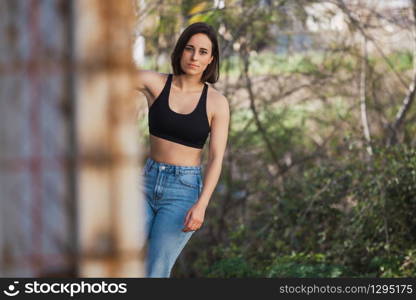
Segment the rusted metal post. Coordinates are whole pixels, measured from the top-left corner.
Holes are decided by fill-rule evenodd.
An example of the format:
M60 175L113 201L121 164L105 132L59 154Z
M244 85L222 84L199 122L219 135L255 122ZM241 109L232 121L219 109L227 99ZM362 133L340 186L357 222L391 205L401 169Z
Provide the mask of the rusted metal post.
M68 60L70 56L70 6L68 1L5 0L0 2L0 154L0 276L39 277L54 273L69 275L74 274L71 264L71 258L74 252L73 218L70 213L73 201L73 187L71 159L71 84Z
M79 265L80 277L124 277L143 276L144 243L141 223L143 219L141 213L138 168L139 157L137 131L136 108L134 88L134 75L135 69L132 53L134 40L134 12L133 1L101 0L79 0L75 2L74 11L76 28L75 35L77 131L79 155L78 166L79 177L78 200L80 260Z

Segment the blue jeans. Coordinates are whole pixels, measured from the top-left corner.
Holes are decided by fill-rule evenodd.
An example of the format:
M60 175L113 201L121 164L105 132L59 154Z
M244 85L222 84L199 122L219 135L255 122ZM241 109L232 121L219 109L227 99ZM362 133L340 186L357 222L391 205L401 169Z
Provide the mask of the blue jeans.
M146 277L169 277L177 258L188 241L194 232L183 232L185 217L188 211L198 200L203 186L202 179L201 166L179 166L157 162L148 157L144 167L143 174L143 183L144 187L146 223L147 243Z

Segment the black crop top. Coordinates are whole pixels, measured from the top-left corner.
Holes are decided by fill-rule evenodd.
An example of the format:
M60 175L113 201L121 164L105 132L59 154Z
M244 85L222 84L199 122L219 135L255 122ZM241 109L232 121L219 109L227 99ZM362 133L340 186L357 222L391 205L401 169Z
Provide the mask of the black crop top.
M170 109L169 102L169 97L172 79L172 74L169 74L164 87L161 93L154 101L150 107L148 116L149 124L149 132L153 135L173 142L192 147L202 149L210 132L210 128L206 110L206 105L208 85L204 84L203 90L196 107L190 114L180 114Z

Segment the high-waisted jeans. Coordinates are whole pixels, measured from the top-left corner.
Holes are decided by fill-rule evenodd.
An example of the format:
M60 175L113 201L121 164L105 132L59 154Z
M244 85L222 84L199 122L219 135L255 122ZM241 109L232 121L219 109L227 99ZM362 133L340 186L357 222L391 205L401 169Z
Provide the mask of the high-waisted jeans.
M143 170L143 189L145 197L145 205L147 241L146 277L169 277L172 269L180 253L195 231L183 232L185 217L188 211L198 200L203 187L201 166L178 166L164 163L160 163L148 158Z

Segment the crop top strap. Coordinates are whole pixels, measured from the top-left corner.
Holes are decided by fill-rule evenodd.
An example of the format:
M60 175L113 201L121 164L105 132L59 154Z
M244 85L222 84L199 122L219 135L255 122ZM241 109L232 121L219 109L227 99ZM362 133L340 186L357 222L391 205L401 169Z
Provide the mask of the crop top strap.
M167 78L166 82L162 91L162 96L164 97L168 97L169 95L172 79L172 74L168 74L168 78Z

